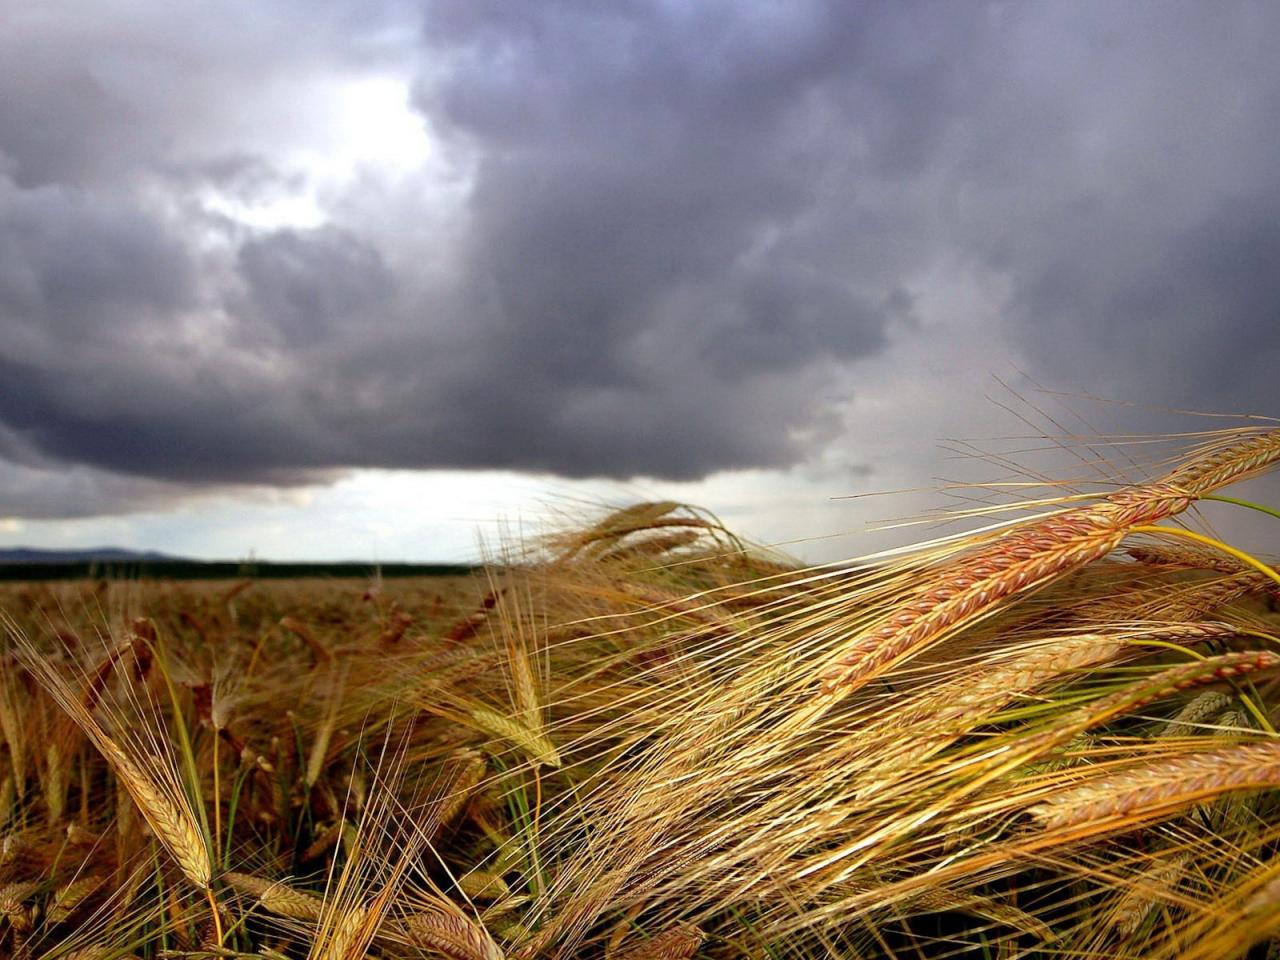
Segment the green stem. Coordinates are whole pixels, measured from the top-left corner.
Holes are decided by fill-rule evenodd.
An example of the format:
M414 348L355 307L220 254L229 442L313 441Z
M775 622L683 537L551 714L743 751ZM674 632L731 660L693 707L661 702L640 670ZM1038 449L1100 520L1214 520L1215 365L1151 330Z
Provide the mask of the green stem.
M229 801L227 817L228 827L226 834L225 848L222 853L222 864L224 870L229 870L234 832L230 827L235 821L240 795L245 781L253 769L247 766L237 771L237 775L233 785Z
M1271 516L1280 519L1280 510L1250 501L1242 499L1221 495L1208 495L1198 498L1201 500L1215 501L1232 504L1252 509Z
M153 643L148 643L167 691L173 712L172 724L177 738L183 766L186 774L185 785L192 810L198 820L204 836L204 841L208 850L210 834L207 811L202 798L201 779L191 738L188 731L180 700L168 666L166 654L158 639ZM217 850L208 852L211 864Z

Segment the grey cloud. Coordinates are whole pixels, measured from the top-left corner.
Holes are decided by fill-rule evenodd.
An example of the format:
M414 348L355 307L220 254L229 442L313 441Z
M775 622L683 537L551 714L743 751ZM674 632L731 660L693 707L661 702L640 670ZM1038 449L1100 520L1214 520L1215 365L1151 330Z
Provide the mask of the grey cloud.
M1043 115L1027 134L1005 129L987 145L972 139L960 156L984 186L957 222L971 249L1011 281L1010 336L1055 381L1130 399L1187 408L1274 414L1280 406L1280 381L1270 373L1280 358L1280 287L1275 280L1280 244L1280 178L1273 160L1280 155L1280 135L1269 117L1280 102L1280 77L1270 52L1280 35L1280 19L1262 5L1243 3L1213 9L1196 4L1126 7L1122 16L1104 7L1086 7L1072 38L1064 42L1018 23L1019 55L1008 58L1007 76L1030 89L1023 109L1040 106Z
M301 133L325 124L329 105L316 99L316 89L340 72L372 68L398 54L397 44L386 36L410 14L398 0L324 0L303 4L284 2L185 8L180 15L162 5L104 0L68 0L59 4L5 11L5 30L0 33L0 84L7 94L0 106L0 149L16 182L23 188L56 183L119 192L196 169L224 156L268 155L277 163Z
M168 509L193 495L190 488L145 478L118 475L81 466L42 469L0 460L0 518L18 517L36 520L86 517Z
M0 371L0 457L27 470L61 464L174 491L237 483L304 484L355 466L513 468L582 476L696 478L720 469L815 462L841 434L836 408L897 335L929 336L920 318L920 279L943 261L1006 287L985 334L1054 384L1171 404L1275 410L1280 301L1280 178L1274 122L1280 74L1270 63L1280 19L1268 5L853 4L457 3L269 5L262 25L231 17L175 34L161 9L134 8L128 29L83 21L35 57L31 38L1 40L7 95L0 108ZM200 208L203 189L245 201L286 194L301 181L288 146L325 122L316 78L381 69L418 70L413 95L460 200L444 215L430 175L389 188L360 177L326 201L333 222L317 229L250 229ZM91 513L128 503L107 481L79 488ZM59 510L27 487L9 498L9 512Z
M166 237L164 227L128 206L93 198L79 190L50 186L26 191L0 180L0 306L8 333L18 335L8 350L21 352L28 341L47 338L54 349L62 338L74 345L90 339L110 346L131 329L161 327L193 301L195 282L193 269L181 245Z
M340 230L321 230L308 233L281 231L247 240L237 252L238 271L246 287L243 298L234 303L235 311L251 330L270 331L282 337L282 346L303 347L367 335L378 336L377 322L386 302L393 297L395 280L376 250Z
M1017 308L1026 318L1021 334L1038 356L1049 357L1063 376L1085 367L1117 396L1127 393L1148 401L1182 407L1273 414L1280 399L1275 372L1280 354L1280 197L1225 198L1188 226L1156 235L1144 230L1135 243L1145 249L1136 254L1106 245L1101 253L1027 264L1028 280Z

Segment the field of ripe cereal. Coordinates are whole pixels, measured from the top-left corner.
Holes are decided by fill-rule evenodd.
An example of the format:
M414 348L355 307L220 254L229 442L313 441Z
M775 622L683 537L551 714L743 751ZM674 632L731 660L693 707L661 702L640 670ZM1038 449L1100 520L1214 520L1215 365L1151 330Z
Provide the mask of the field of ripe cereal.
M1202 436L1142 483L1026 504L1019 517L873 561L810 569L740 541L709 514L673 503L642 503L524 545L473 576L419 579L13 584L0 587L5 623L0 676L0 954L38 958L545 958L1092 957L1217 958L1272 955L1280 932L1280 573L1189 523L1197 503L1280 462L1280 431L1233 431ZM1274 505L1234 503L1276 529Z

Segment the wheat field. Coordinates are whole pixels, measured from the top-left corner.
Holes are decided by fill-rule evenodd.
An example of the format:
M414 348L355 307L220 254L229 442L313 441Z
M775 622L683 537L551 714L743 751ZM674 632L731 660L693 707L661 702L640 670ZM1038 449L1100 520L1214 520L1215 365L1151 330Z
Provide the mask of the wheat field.
M36 958L590 958L1215 958L1280 956L1280 575L1268 561L1224 542L1198 521L1198 504L1280 462L1280 431L1249 427L1180 437L1135 479L1006 497L978 490L965 514L977 527L884 556L812 568L742 541L708 513L675 503L641 503L512 544L474 577L394 581L81 582L0 587L0 954ZM1275 506L1229 498L1263 529L1280 530Z

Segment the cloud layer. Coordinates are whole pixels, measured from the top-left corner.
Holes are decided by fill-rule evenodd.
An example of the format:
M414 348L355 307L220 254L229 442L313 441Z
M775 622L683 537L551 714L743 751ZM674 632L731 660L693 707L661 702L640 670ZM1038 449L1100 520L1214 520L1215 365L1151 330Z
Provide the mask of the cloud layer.
M294 4L280 0L181 25L162 4L21 14L0 44L0 473L0 515L49 516L113 512L227 485L322 483L348 467L501 468L583 477L692 479L730 468L795 466L849 437L848 402L869 379L894 398L891 344L953 350L940 276L963 276L989 293L971 348L937 361L996 367L1013 359L1056 386L1176 406L1273 413L1280 409L1280 172L1278 14L1273 4L1157 4L553 3ZM902 384L901 402L922 403L920 385ZM408 160L416 123L425 146Z

